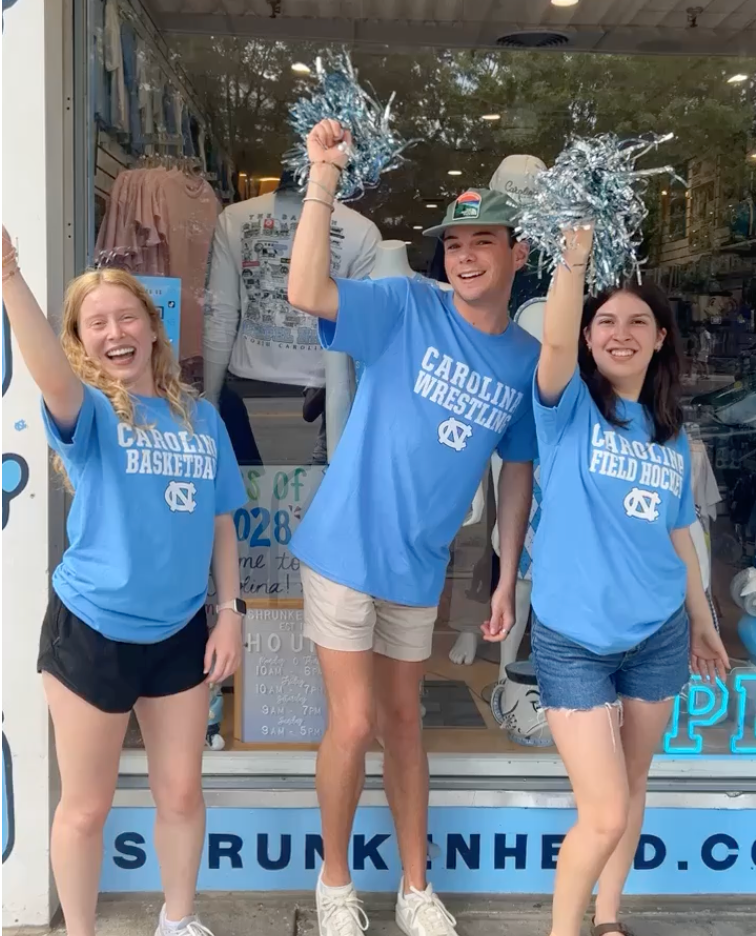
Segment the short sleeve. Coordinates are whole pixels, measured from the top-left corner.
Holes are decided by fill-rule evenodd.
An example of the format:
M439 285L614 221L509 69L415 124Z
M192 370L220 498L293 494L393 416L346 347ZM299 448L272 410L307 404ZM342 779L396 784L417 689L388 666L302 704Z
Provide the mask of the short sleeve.
M528 394L523 397L519 418L508 427L497 446L496 451L504 462L526 462L535 460L538 454L537 436L533 410L532 396Z
M553 444L559 441L565 429L573 419L577 410L589 402L589 392L580 374L579 368L576 368L571 379L563 391L558 403L554 406L546 406L541 399L537 381L537 368L533 380L533 408L538 438L539 442L546 444Z
M95 434L95 417L97 404L110 406L110 401L102 394L85 384L83 384L83 401L74 427L65 431L61 430L47 408L43 399L41 404L43 421L48 445L55 452L61 456L65 465L80 466L86 459Z
M335 321L320 319L318 324L320 341L325 350L345 352L354 359L368 365L376 361L387 347L398 329L405 313L408 301L409 281L400 277L375 280L360 280L336 279L338 290L338 313Z
M680 437L680 452L684 460L684 472L677 519L673 525L674 529L686 528L692 525L697 518L692 489L692 457L686 432L682 431Z
M248 499L241 473L225 424L213 408L213 413L216 423L218 456L215 483L215 516L232 512L245 505Z

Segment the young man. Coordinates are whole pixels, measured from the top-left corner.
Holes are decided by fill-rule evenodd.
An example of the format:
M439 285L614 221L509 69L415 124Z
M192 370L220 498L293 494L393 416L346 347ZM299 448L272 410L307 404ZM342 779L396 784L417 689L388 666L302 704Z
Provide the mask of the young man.
M514 215L506 197L488 190L468 191L449 207L444 222L426 233L444 238L446 271L454 293L407 278L353 281L331 279L328 235L331 207L350 140L336 121L323 121L309 134L310 180L293 248L288 287L291 305L318 317L323 347L348 353L365 366L355 402L335 457L291 545L301 562L305 601L305 635L316 643L328 697L329 723L318 756L317 788L321 810L325 860L316 892L321 936L359 936L368 923L349 877L348 850L354 816L363 785L365 754L377 733L384 744L384 788L393 814L404 874L397 901L397 923L406 936L455 936L455 923L426 881L428 764L423 748L418 688L431 650L433 629L451 544L462 522L494 448L504 461L500 484L501 578L484 631L488 639L503 640L513 623L516 573L532 498L532 461L537 452L531 398L538 343L508 319L508 303L514 274L527 260L527 247L512 238Z

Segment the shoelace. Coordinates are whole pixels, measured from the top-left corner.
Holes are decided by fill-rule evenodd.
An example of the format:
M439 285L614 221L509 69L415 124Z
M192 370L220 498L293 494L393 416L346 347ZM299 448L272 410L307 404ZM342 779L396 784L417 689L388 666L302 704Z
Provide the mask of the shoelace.
M408 902L410 922L412 926L418 919L425 931L426 936L453 936L456 925L456 920L448 911L435 893L429 888L425 891L420 891L411 886L409 893L418 899Z
M355 928L363 932L368 929L369 923L367 916L362 907L362 902L357 896L356 892L352 891L348 895L335 897L322 894L321 901L323 930L331 925L338 936L353 936Z
M187 936L215 936L210 929L206 927L197 920L190 920L184 929L178 932L182 935L187 934Z

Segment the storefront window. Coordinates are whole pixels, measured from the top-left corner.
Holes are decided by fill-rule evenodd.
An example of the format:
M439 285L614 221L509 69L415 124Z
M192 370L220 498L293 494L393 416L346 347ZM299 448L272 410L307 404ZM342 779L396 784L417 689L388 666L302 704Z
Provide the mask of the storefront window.
M243 591L250 608L244 671L213 705L208 744L213 748L316 746L325 724L325 706L315 650L301 638L302 590L297 561L288 549L291 537L317 488L345 423L360 370L350 360L320 351L314 321L287 304L288 263L301 202L282 161L293 140L288 124L289 107L313 86L316 57L339 51L316 43L265 42L233 35L162 35L137 4L90 0L90 125L94 172L88 208L96 233L87 258L96 266L121 266L144 278L163 312L185 375L220 408L244 474L250 504L236 515ZM735 668L726 686L692 686L679 700L660 754L754 755L756 696L756 344L756 172L755 81L727 82L733 72L754 75L756 62L706 58L419 49L350 52L361 79L382 102L397 92L393 110L401 134L418 141L404 166L384 176L379 188L335 212L332 230L333 273L356 278L381 274L382 240L397 242L414 274L444 280L437 244L421 234L463 187L488 185L505 155L529 153L550 165L571 134L675 132L675 138L647 164L672 163L689 188L655 179L648 184L644 274L662 286L674 304L685 347L685 411L692 448L699 553L711 604ZM516 634L503 645L482 643L478 636L496 580L494 462L454 542L421 698L427 748L430 752L521 755L553 753L529 659L530 545L540 517L538 478L518 591ZM516 280L511 315L528 306L530 322L548 286L531 265Z

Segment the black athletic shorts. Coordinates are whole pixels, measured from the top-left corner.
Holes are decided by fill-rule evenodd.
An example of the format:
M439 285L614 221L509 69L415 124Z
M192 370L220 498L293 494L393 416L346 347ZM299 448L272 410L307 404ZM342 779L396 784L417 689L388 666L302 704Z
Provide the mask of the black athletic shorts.
M48 672L74 693L101 711L109 713L125 713L131 711L139 697L162 697L176 694L200 685L206 677L203 671L208 631L204 606L179 632L160 642L149 644L124 643L107 638L72 614L53 590L42 627L37 672Z

